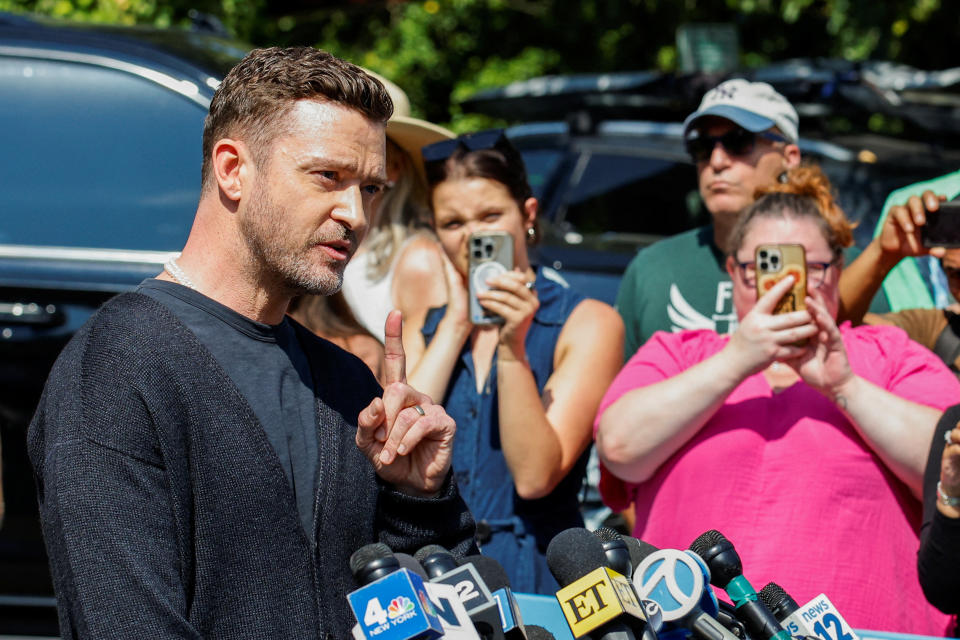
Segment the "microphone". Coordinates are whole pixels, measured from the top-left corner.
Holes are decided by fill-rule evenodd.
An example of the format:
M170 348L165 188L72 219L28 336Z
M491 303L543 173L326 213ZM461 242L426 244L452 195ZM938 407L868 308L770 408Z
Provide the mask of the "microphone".
M351 571L360 588L347 595L349 607L357 620L360 634L368 640L376 638L394 638L398 640L432 640L440 637L443 633L441 622L429 601L423 579L415 573L400 567L399 562L387 545L380 542L363 546L352 554L350 560Z
M555 640L555 636L543 627L536 625L527 625L526 628L528 640Z
M708 588L701 565L688 553L674 549L661 549L647 555L636 569L633 581L640 599L651 599L660 605L664 622L688 629L704 640L740 640L700 606Z
M802 607L777 584L770 581L758 594L761 601L766 605L788 633L794 636L832 637L847 640L859 640L857 635L824 594L820 594Z
M596 640L635 640L649 628L647 618L630 582L625 576L604 566L607 560L602 544L598 538L584 528L572 528L559 533L548 545L546 557L551 573L561 586L556 596L571 632L578 638L588 633Z
M633 571L637 565L633 565L631 555L626 543L621 535L613 529L608 527L601 527L592 532L601 542L606 559L606 566L628 578L632 577Z
M743 575L741 560L732 543L716 530L710 530L701 535L690 545L690 549L702 558L710 569L712 584L724 589L733 601L739 618L743 621L750 635L767 640L790 640L790 635L780 625L769 610L758 599L757 593Z
M416 552L414 556L421 564L431 583L448 585L454 587L461 602L480 637L486 640L499 640L503 638L500 616L496 601L470 561L462 564L444 548L438 545L427 545Z
M488 556L478 555L474 555L464 558L473 564L481 578L490 590L497 604L504 640L527 640L527 636L522 620L521 611L510 586L509 579L504 569L498 561Z

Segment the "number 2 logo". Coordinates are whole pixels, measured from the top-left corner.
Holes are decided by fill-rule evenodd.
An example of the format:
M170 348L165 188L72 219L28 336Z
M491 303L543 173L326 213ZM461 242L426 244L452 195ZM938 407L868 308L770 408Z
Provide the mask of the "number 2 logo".
M459 582L455 585L460 601L464 603L468 602L468 601L480 596L480 595L472 581L466 580Z

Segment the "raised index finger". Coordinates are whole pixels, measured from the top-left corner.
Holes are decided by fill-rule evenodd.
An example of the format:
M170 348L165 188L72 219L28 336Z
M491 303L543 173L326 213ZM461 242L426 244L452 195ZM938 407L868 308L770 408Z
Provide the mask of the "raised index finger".
M393 310L388 314L385 324L384 355L385 353L384 376L385 387L395 383L406 383L405 364L405 355L402 342L402 313L398 310Z

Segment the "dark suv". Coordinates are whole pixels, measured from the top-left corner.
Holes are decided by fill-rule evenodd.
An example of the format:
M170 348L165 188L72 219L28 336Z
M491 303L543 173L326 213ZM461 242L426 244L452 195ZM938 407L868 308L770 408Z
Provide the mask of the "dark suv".
M199 195L203 119L215 88L227 70L246 50L226 38L198 31L66 26L0 13L0 121L5 123L0 159L2 223L0 227L0 424L6 515L0 534L0 633L57 633L53 595L38 521L34 485L25 447L26 431L53 360L73 333L104 300L159 272L168 255L184 246Z

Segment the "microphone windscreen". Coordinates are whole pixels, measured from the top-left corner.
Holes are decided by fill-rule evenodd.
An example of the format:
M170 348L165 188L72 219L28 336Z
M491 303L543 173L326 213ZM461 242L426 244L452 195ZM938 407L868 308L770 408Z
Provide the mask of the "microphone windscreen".
M450 554L443 546L432 544L420 548L420 549L415 552L414 557L417 561L421 563L429 556L437 553L446 554Z
M527 640L555 640L555 636L543 627L535 625L523 625L527 635Z
M421 564L411 555L404 553L395 553L394 555L402 569L406 569L418 575L426 581L428 577Z
M496 559L486 556L477 554L464 557L462 564L471 563L475 568L483 581L491 592L503 588L509 588L510 584L509 579L502 565Z
M689 548L702 557L706 556L709 549L723 542L727 542L726 538L718 531L714 530L710 530L700 535L695 541L694 539Z
M546 556L548 566L553 576L561 586L566 586L595 569L605 566L606 558L601 542L595 535L583 528L571 528L557 534L548 545Z
M600 527L593 531L595 536L603 542L609 542L617 540L622 540L623 538L620 533L613 529L608 527Z
M770 582L761 589L758 593L758 597L780 622L799 608L798 604L778 583Z
M378 542L363 546L352 554L349 561L351 573L355 576L365 567L373 561L393 555L391 549L384 543Z

